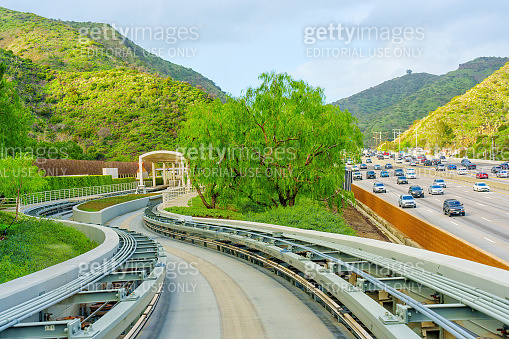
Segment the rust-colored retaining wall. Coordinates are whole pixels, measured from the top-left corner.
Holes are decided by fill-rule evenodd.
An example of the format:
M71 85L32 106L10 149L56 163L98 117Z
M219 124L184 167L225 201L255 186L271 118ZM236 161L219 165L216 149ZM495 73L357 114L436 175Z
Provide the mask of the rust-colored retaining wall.
M139 168L138 162L114 162L96 161L82 160L60 159L36 159L35 164L39 169L43 169L46 171L46 175L52 176L71 175L103 175L102 168L118 168L118 172L120 176L130 175L135 176Z
M509 263L477 247L446 231L439 228L434 225L408 213L402 209L389 203L372 193L361 188L356 185L352 185L352 190L354 194L355 198L370 208L381 217L393 225L425 249L436 252L469 260L504 269L509 270Z

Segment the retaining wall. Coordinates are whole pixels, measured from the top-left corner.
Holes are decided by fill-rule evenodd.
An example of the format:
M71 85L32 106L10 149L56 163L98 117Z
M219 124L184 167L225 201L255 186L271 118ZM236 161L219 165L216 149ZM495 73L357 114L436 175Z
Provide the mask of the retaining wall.
M80 204L73 207L73 220L85 223L90 223L99 225L103 225L108 221L118 216L138 210L143 208L147 206L150 202L158 203L162 202L162 195L154 195L156 196L147 197L134 200L111 206L97 212L91 212L83 211L79 209Z
M377 214L402 232L425 249L436 252L504 269L509 270L509 263L477 247L446 231L439 228L434 225L408 213L402 209L385 201L381 198L355 185L352 185L352 191L356 199L367 206Z
M0 310L5 310L63 285L77 278L80 269L86 272L91 268L93 263L102 264L106 260L110 259L117 251L119 244L119 239L117 233L113 230L102 226L82 224L72 221L57 221L63 224L73 227L81 231L91 240L99 243L99 246L81 255L66 261L17 279L5 283L0 285ZM33 320L38 322L38 314L34 316ZM87 263L86 267L82 263Z

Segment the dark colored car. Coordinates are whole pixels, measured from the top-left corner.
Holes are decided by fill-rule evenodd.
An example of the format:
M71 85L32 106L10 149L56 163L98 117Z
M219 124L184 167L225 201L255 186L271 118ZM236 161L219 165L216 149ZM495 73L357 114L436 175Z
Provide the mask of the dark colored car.
M465 210L463 206L458 200L454 199L446 199L443 204L443 212L450 217L453 215L460 215L464 216L465 214Z
M366 179L376 179L376 173L373 171L367 171L366 174Z
M381 171L380 173L380 177L389 177L389 172L384 170L385 171Z
M379 160L384 160L384 156L382 155L378 155L377 158Z
M450 164L446 167L450 170L456 170L457 168L457 166L453 164Z
M365 164L360 164L360 169L367 169L367 165Z
M433 159L432 161L432 165L436 166L437 165L441 164L441 163L440 159Z
M496 173L501 170L502 170L502 167L500 166L494 166L493 168L492 166L491 173L497 174Z
M509 169L509 163L502 163L500 166L502 169L507 170Z
M408 178L407 180L406 176L398 176L397 179L397 184L408 184Z
M423 165L426 166L432 166L432 161L430 160L424 160Z
M415 198L424 197L424 193L423 189L419 186L410 186L408 192L408 194L412 195Z
M467 170L471 170L476 169L476 165L472 163L467 163L465 166Z
M404 176L404 172L403 169L395 169L394 172L394 176Z
M482 172L480 172L476 174L476 178L479 179L487 179L489 178L488 173Z
M386 168L384 169L392 169L393 168L392 164L388 163L387 164L386 163L384 167Z
M471 162L470 160L465 158L466 159L462 159L461 161L461 165L465 166L467 163L471 163Z

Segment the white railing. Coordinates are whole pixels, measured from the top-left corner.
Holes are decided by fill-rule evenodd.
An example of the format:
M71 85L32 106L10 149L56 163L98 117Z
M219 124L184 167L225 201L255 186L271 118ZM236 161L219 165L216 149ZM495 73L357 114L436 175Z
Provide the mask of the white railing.
M12 207L16 205L16 198L0 198L0 208Z
M163 207L168 207L168 203L173 200L188 193L196 191L194 187L192 186L181 186L177 187L170 187L162 192L163 202Z
M133 182L107 185L76 188L74 188L46 191L23 195L21 199L21 206L23 206L40 203L51 201L66 199L89 196L132 190L136 189L139 183L137 180ZM146 187L152 186L152 182L147 180L144 183ZM15 204L15 197L14 202Z

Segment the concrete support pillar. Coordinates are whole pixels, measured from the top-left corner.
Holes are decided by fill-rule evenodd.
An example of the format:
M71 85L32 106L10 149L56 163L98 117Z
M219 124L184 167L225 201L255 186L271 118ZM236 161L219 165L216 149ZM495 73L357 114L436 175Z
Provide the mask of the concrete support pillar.
M176 175L175 174L175 163L172 163L172 168L171 175L172 181L172 185L175 186Z
M152 175L153 187L157 186L156 185L156 174L155 163L152 162Z
M163 179L163 185L166 185L167 184L166 175L167 174L166 171L166 164L164 161L162 165L163 171L162 177Z
M142 159L140 156L139 161L139 177L140 185L141 185L145 184L143 182L143 166Z

